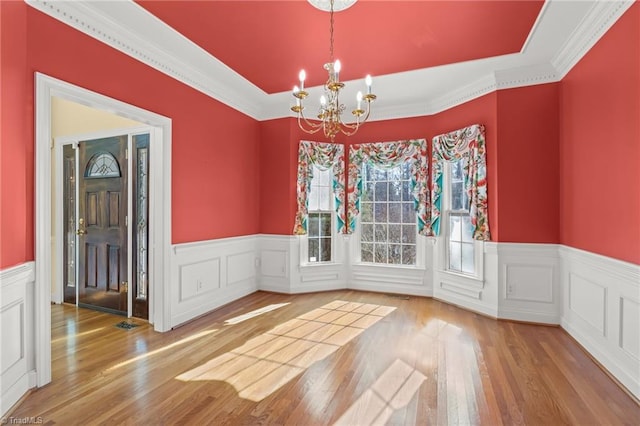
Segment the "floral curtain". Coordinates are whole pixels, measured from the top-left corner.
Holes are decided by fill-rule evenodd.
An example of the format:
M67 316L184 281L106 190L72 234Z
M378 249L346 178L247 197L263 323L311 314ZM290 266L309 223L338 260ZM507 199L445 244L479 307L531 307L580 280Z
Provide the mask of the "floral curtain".
M465 177L465 189L469 202L470 217L474 230L473 239L486 241L490 240L490 234L488 220L487 186L486 175L486 160L485 133L484 126L476 124L450 133L434 137L433 142L432 162L431 221L431 235L439 235L440 231L441 198L443 181L443 170L445 161L451 162L463 158L467 159L464 171Z
M392 142L370 143L351 146L349 154L347 216L348 222L347 233L352 233L355 228L355 220L360 211L360 198L362 194L362 165L366 161L375 166L388 169L396 167L406 161L411 162L412 190L417 217L418 230L420 235L427 235L429 219L429 205L427 146L425 139Z
M339 233L345 233L345 211L343 201L345 197L345 187L344 176L345 172L344 157L344 148L341 144L300 141L298 156L297 189L297 210L293 232L297 235L307 235L308 203L308 195L313 175L313 164L322 170L333 169L332 185L335 199L335 206L337 214L337 227Z

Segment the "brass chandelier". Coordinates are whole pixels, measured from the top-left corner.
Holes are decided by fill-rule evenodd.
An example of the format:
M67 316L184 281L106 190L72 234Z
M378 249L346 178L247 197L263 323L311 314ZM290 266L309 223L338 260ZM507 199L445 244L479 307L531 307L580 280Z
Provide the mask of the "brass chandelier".
M294 86L293 93L297 104L290 109L297 114L298 126L306 133L313 134L323 130L325 136L333 142L335 137L339 133L350 136L356 133L360 126L370 117L370 103L377 98L371 91L372 81L371 76L367 75L365 81L368 92L364 95L359 91L356 98L356 108L352 111L355 121L351 123L343 122L341 116L346 107L340 103L339 96L340 90L346 85L340 81L339 75L341 68L340 60L334 60L334 0L330 0L330 61L323 66L328 73L328 79L324 85L324 94L320 99L320 107L317 116L318 121L310 121L304 115L304 101L308 94L304 89L306 74L304 70L300 71L299 76L300 86ZM366 112L361 104L366 101Z

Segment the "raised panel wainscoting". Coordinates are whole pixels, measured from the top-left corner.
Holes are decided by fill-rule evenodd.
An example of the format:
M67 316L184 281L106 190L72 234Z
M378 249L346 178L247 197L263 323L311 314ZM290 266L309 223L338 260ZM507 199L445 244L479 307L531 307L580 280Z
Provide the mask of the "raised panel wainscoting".
M257 236L245 236L174 245L172 251L172 266L171 311L171 327L174 327L242 297L257 291Z
M0 404L0 415L6 413L29 389L34 387L36 383L34 348L34 262L29 262L11 268L0 271L0 342L0 384L1 389Z
M563 246L558 250L562 264L563 303L562 307L561 326L629 390L640 400L640 266L569 247Z

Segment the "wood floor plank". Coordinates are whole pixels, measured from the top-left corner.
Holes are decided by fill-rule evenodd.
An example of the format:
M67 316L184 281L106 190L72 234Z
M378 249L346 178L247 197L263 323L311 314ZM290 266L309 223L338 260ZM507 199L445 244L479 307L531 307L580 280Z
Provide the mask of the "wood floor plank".
M282 295L258 292L167 333L156 333L147 323L126 331L115 327L123 318L64 305L52 305L52 383L31 393L11 414L15 417L40 416L47 425L94 424L244 424L259 425L470 424L507 425L524 424L640 424L640 407L585 354L572 338L559 328L493 320L432 299L418 297L398 298L382 294L346 290L305 295Z

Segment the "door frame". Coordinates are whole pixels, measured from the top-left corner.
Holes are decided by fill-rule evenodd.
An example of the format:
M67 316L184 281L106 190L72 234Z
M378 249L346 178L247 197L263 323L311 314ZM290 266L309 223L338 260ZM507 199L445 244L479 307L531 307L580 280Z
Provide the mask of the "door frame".
M52 163L55 168L51 171L55 177L54 188L55 200L53 200L53 255L54 275L52 279L52 290L51 299L52 303L62 303L64 299L64 267L65 236L63 230L64 208L64 199L62 198L64 182L63 169L63 146L68 145L75 145L82 141L86 141L127 135L127 148L129 153L133 153L133 136L143 134L149 134L151 142L153 138L154 128L149 126L136 126L117 129L112 129L80 134L55 137L53 149L55 158ZM135 172L132 160L133 156L129 155L125 163L128 170L129 178L127 182L127 216L133 219L133 202L132 173ZM133 253L132 249L133 227L127 226L127 246L128 250L127 269L127 282L132 283L132 275ZM127 301L127 317L132 318L132 292L128 292ZM149 298L149 321L152 323L154 310L151 298ZM78 304L78 287L76 287L76 307ZM78 165L76 165L76 176L80 173ZM78 190L77 186L80 180L76 180L76 195ZM78 278L76 269L76 284L80 283ZM149 269L152 269L151 259L149 259ZM155 292L150 287L149 294ZM76 236L76 247L79 247L77 238ZM154 229L150 228L149 237Z
M34 342L35 348L36 386L41 387L51 382L51 280L56 279L52 274L52 260L51 239L53 235L51 181L55 178L52 164L53 142L51 132L51 111L52 97L58 97L140 122L151 127L150 168L154 170L154 178L149 182L150 208L149 261L154 283L149 302L154 308L149 320L157 332L170 330L171 222L171 119L43 74L35 72L35 204L34 208L35 228Z

